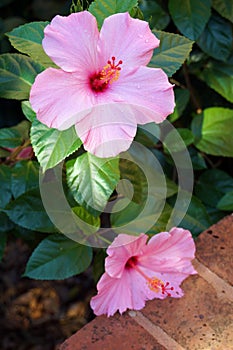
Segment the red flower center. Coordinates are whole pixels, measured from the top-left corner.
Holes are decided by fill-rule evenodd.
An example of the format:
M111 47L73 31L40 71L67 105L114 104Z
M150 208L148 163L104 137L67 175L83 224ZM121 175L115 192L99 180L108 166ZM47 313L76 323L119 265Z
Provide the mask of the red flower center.
M95 74L90 77L90 83L91 89L95 92L101 92L105 91L107 87L119 78L121 67L118 66L123 63L121 59L116 65L115 62L115 57L113 56L111 61L109 60L106 65L99 73Z
M168 282L165 283L160 279L155 276L151 278L149 277L139 268L138 263L138 258L137 256L133 256L129 258L125 265L125 268L128 269L134 269L144 277L147 282L149 289L157 293L160 291L162 294L166 294L167 296L171 296L171 293L168 291L173 291L175 287L171 286L170 288L170 283Z

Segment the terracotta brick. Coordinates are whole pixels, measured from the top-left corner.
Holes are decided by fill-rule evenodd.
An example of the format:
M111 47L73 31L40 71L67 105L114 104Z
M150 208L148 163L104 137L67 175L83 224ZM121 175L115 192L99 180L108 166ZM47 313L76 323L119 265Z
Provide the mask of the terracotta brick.
M59 350L132 350L167 350L157 342L152 336L130 317L126 314L122 316L118 315L109 318L102 316L95 319L75 334L62 344Z
M189 277L183 284L183 288L186 294L180 299L176 299L168 298L164 300L155 300L148 302L146 306L142 311L143 315L147 317L153 323L160 326L169 335L179 343L186 350L233 350L233 305L232 301L225 299L220 299L214 288L198 275ZM225 345L223 346L223 340Z
M205 231L199 236L196 242L197 251L197 255L198 260L219 276L227 281L232 285L233 285L233 224L233 215L229 215L222 220Z

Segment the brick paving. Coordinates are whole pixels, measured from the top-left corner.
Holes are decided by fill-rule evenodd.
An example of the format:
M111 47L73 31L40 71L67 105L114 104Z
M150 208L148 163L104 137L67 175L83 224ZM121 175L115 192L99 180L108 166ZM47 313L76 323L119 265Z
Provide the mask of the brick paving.
M117 314L109 318L102 316L96 318L63 343L59 350L145 350L233 350L233 214L228 216L202 233L196 241L196 258L193 263L199 275L191 276L182 283L185 294L181 299L167 298L163 300L155 299L146 303L146 307L140 311L129 311L121 316Z

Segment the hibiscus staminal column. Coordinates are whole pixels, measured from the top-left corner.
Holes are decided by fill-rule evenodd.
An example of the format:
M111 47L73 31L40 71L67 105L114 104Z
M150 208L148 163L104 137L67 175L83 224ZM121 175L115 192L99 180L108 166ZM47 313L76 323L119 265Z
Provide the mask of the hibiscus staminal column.
M111 62L109 59L106 66L104 66L102 70L98 73L90 77L90 83L91 89L95 92L102 92L106 90L109 85L118 80L120 73L121 68L120 66L123 62L121 59L116 65L115 62L116 58L113 56Z
M171 295L172 294L168 291L173 291L175 287L171 286L170 288L170 283L168 282L165 283L160 279L155 276L152 277L152 278L148 276L142 271L138 265L138 260L136 256L132 256L127 262L125 266L126 269L135 269L140 275L144 277L150 290L156 293L160 292L164 295L167 295L169 298Z

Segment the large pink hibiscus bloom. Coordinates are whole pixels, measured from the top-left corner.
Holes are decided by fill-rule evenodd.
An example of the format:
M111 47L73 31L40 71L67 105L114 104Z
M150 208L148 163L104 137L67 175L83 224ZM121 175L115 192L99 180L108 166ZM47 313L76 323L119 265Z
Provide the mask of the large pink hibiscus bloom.
M97 284L98 294L91 299L91 306L96 315L106 314L109 316L113 315L118 309L121 314L128 309L139 310L145 306L145 301L156 298L163 299L168 296L176 298L179 298L184 294L180 287L181 282L188 276L196 273L191 263L195 253L195 246L190 232L181 228L174 227L170 232L163 232L152 237L146 245L148 236L142 233L138 238L125 234L119 234L107 250L108 256L105 261L105 272Z
M159 41L152 33L147 22L131 18L128 13L116 14L106 18L99 33L95 17L90 12L85 12L74 13L66 17L56 16L45 29L42 45L47 55L62 69L49 68L37 76L31 90L30 97L31 104L36 113L39 120L47 126L63 130L75 125L77 133L83 142L85 149L98 156L103 157L115 156L121 152L128 149L136 133L137 124L144 124L150 122L160 123L174 110L174 97L173 88L164 72L160 69L146 67L152 56L154 48L158 47Z

